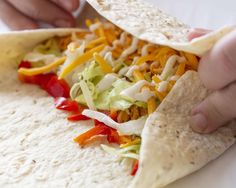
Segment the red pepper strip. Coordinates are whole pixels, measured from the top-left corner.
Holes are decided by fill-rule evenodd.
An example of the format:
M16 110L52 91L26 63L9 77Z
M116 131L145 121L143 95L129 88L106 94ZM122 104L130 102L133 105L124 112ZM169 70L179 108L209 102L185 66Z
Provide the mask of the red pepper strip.
M119 144L120 142L120 137L116 130L111 128L110 129L110 133L111 134L107 135L107 139L109 143L115 143Z
M98 121L97 120L97 124L93 128L74 139L74 141L78 143L82 146L84 146L86 141L91 138L98 135L106 135L107 137L107 141L110 143L115 143L119 144L120 142L120 137L115 129L109 127L103 123L102 123Z
M70 121L80 121L84 120L88 120L92 119L88 117L81 114L82 113L76 113L78 114L73 114L67 117L69 118L66 118Z
M67 99L63 97L58 97L60 98L56 98L54 102L57 109L71 112L77 112L79 110L79 106L77 102L73 100Z
M36 84L35 77L33 76L26 76L22 74L18 74L18 78L21 82L26 83L32 84Z
M22 60L19 65L18 68L31 68L32 66L30 62Z
M47 85L52 78L57 76L53 73L49 73L47 74L42 74L34 76L31 77L35 77L35 83L33 84L39 85L42 89L47 90Z
M109 134L109 128L108 130L107 126L96 126L86 132L80 135L73 140L78 143L82 146L84 146L84 143L88 140L94 136L99 135L105 135Z
M99 120L95 120L95 126L104 126L108 128L109 130L109 134L107 134L107 141L110 143L115 143L120 144L120 137L117 131L117 130L114 129L108 126L103 123L98 121Z
M56 75L52 73L48 73L50 74L42 74L34 76L27 76L20 74L18 76L20 81L27 83L38 85L43 89L48 92L51 96L55 98L58 97L63 97L68 98L69 96L70 89L67 83L63 79L59 80L58 79Z
M135 160L133 165L132 170L130 174L130 175L135 176L136 172L137 172L139 164L139 161L137 160Z
M63 97L68 98L70 95L70 89L68 85L65 80L61 79L60 80L56 77L58 76L53 76L55 77L52 77L48 83L47 82L46 88L45 90L52 96L55 98L58 97Z

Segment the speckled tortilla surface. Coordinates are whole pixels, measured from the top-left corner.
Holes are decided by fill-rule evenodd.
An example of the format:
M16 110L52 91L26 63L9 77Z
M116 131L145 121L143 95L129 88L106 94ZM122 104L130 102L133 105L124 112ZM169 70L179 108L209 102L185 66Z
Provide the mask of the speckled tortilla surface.
M116 25L140 39L142 39L156 44L165 45L174 48L174 49L188 52L196 54L200 56L212 48L217 41L225 35L233 30L234 27L230 26L226 26L205 36L195 39L191 41L188 41L188 34L191 28L190 27L174 17L165 13L158 8L151 4L149 4L145 1L139 0L87 0L97 11L99 13L106 18Z
M40 41L52 36L56 33L59 35L67 34L73 30L58 30L53 32L43 31L38 31L20 34L15 34L0 36L2 42L0 45L0 75L0 99L1 103L0 112L0 187L4 188L25 187L78 187L83 188L100 187L104 188L109 187L127 187L133 177L129 175L132 165L132 161L127 160L121 161L115 156L110 155L102 150L99 143L82 148L72 140L77 136L90 128L92 122L74 123L67 122L67 114L59 111L55 109L53 99L44 91L36 86L20 83L17 78L17 70L16 61L18 56ZM6 45L8 41L13 41L11 45Z
M210 93L203 85L198 76L197 72L192 71L188 71L180 78L171 91L158 108L148 119L145 127L142 133L142 142L140 158L140 167L131 187L140 188L147 187L151 188L162 187L170 183L199 169L212 160L217 158L235 142L236 128L236 123L232 122L225 126L210 134L198 134L191 129L190 124L191 109L198 103L205 99Z

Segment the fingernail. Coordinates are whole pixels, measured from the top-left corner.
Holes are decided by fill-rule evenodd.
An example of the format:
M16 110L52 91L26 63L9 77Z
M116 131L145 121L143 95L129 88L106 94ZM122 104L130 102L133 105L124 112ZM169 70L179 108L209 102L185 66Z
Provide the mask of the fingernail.
M70 27L73 25L67 20L57 20L57 22L56 20L54 24L58 27Z
M203 113L199 113L197 114L196 114L192 116L190 121L192 129L197 132L202 133L207 129L207 120L205 116L206 115L201 114Z

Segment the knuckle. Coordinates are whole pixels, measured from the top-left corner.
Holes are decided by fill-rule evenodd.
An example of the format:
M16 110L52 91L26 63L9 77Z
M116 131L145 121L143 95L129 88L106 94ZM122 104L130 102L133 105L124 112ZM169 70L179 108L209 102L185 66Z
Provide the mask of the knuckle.
M232 56L232 55L228 49L229 48L222 48L220 53L219 53L221 57L220 58L222 62L222 67L225 72L228 73L233 71L234 73L236 70L236 62Z
M218 92L214 92L211 96L206 99L206 102L208 106L207 112L208 110L208 114L207 114L209 118L217 120L223 120L225 116L223 111L221 109L219 105L218 104L218 100L216 100L220 97L220 93Z
M41 10L37 9L36 8L33 12L32 10L30 14L33 16L31 17L34 17L35 19L39 19L40 18L42 14Z
M229 110L235 111L235 115L236 113L236 108L235 110L236 102L236 82L233 83L228 86L226 93L227 91L227 95L226 98L228 105L229 103L230 108Z

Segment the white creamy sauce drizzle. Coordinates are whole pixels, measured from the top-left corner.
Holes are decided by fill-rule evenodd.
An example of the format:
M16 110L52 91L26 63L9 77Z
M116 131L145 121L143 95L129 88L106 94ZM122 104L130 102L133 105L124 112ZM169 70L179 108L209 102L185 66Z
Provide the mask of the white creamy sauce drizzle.
M88 34L86 35L85 36L85 41L87 42L95 39L97 37L93 34Z
M148 66L148 64L147 63L143 63L143 64L139 66L135 65L130 66L129 69L125 75L125 76L129 78L132 77L134 71L137 70L143 70L147 68Z
M148 54L148 48L152 46L152 44L147 44L143 46L141 50L141 56L147 56Z
M127 33L125 32L123 32L122 34L121 32L120 39L118 40L113 41L112 45L114 49L119 45L122 45L122 47L125 43L127 37Z
M145 85L153 85L151 84L145 80L140 80L130 87L122 91L120 94L124 96L134 100L137 101L147 102L150 97L154 96L154 93L147 89L143 89L141 92L141 88Z
M125 76L130 78L131 77L132 77L134 71L139 69L139 66L135 65L131 66L130 66L128 71Z
M147 102L149 98L153 97L154 96L156 95L148 89L143 89L139 94L138 92L135 96L135 99L138 101Z
M102 25L101 22L97 22L99 23L95 23L89 26L89 30L91 31L95 31L97 29Z
M115 61L114 61L112 56L112 52L108 52L104 55L104 59L113 67L115 66Z
M114 82L118 79L118 76L116 74L113 73L105 75L103 79L96 85L97 90L100 92L101 92L110 88Z
M31 52L27 54L24 58L24 60L29 60L27 61L34 62L42 61L46 64L44 65L47 65L52 63L58 59L58 57L57 57L53 54L43 54L36 52Z
M122 68L118 73L119 76L124 76L129 70L131 68L126 66Z
M147 63L143 63L143 64L139 66L139 70L143 71L144 70L148 68L149 68L149 64Z
M181 63L181 62L185 61L185 58L183 57L181 57L177 55L172 55L167 61L165 66L160 77L161 77L161 80L166 80L169 78L166 78L172 75L167 75L173 72L174 70L174 66L176 62L177 61Z
M129 55L133 53L137 50L138 46L139 39L138 41L138 39L134 37L132 41L131 46L124 50L120 56L119 59L121 61L127 57Z
M171 77L170 76L169 80L176 81L181 77L177 75L175 75Z
M106 22L108 23L103 23L104 30L105 29L115 28L115 26L113 24Z
M165 92L167 90L168 82L167 81L163 81L158 84L158 89L156 89L160 92Z
M132 63L134 65L140 57L139 56L135 56Z
M111 51L111 47L110 46L106 46L99 54L100 55L103 57L109 52Z

